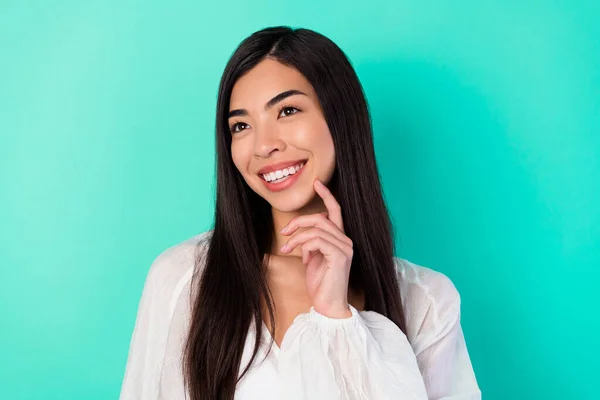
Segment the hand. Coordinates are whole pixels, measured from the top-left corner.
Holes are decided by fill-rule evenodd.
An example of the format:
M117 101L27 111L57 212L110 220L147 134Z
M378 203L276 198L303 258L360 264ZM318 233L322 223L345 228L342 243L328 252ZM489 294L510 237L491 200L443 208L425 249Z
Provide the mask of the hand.
M312 300L314 309L321 314L331 318L347 318L352 315L348 305L348 291L349 275L353 254L353 242L344 232L341 210L340 206L327 187L317 179L314 183L315 191L323 200L328 212L300 216L293 218L280 232L285 235L292 235L299 227L312 227L293 236L281 249L281 253L287 253L302 244L302 262L307 266L306 273L306 285L308 293Z

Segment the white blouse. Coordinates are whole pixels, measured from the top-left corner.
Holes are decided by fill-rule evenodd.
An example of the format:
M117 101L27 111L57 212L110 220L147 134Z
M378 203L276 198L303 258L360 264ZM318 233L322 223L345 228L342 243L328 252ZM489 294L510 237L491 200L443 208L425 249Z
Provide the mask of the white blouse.
M298 315L286 332L280 348L273 342L272 349L265 359L271 337L264 322L259 329L265 340L252 366L236 387L235 400L338 400L370 399L393 400L480 400L481 395L469 357L460 323L460 297L452 282L443 274L395 257L396 266L407 326L407 336L389 319L373 311L358 311L350 305L352 316L345 319L330 319L311 308L310 312ZM167 249L155 259L148 273L139 305L120 396L120 400L184 400L185 396L181 367L182 350L190 320L190 284L194 268L196 245L212 231L207 231ZM257 329L252 322L243 351L240 373L250 360Z

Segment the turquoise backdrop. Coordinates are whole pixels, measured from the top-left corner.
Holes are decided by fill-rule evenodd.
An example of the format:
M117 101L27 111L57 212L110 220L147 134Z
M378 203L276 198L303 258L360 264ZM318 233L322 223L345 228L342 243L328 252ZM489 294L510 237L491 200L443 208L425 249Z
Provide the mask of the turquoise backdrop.
M211 227L214 203L214 117L218 81L229 55L243 38L259 28L281 24L314 29L330 37L349 55L364 85L372 111L377 156L386 195L398 234L398 255L449 275L462 295L462 322L478 381L487 400L526 399L597 399L600 239L600 8L597 1L347 1L117 1L1 1L0 9L0 399L117 399L141 290L150 263L161 251Z

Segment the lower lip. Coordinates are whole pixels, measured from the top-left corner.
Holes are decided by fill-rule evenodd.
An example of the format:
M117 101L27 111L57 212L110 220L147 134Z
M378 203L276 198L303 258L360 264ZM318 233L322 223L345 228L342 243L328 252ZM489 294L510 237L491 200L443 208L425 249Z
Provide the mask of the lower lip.
M306 167L306 161L303 167L299 171L294 174L288 175L288 177L282 181L274 183L265 181L263 178L260 178L268 190L275 192L281 191L286 189L292 185L297 181L299 176L303 171Z

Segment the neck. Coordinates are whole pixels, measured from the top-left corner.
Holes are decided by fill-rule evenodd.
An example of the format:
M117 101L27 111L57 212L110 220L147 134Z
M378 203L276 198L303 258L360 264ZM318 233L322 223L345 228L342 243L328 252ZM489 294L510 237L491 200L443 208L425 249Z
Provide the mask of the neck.
M273 221L274 230L273 234L274 239L271 253L275 255L280 255L279 249L289 240L291 236L287 236L280 233L280 230L290 222L294 218L298 216L314 214L327 211L322 199L317 195L301 209L288 212L283 212L272 207L271 210ZM285 255L302 257L302 255L300 246L290 253ZM295 232L311 229L308 227L306 228L298 228Z

